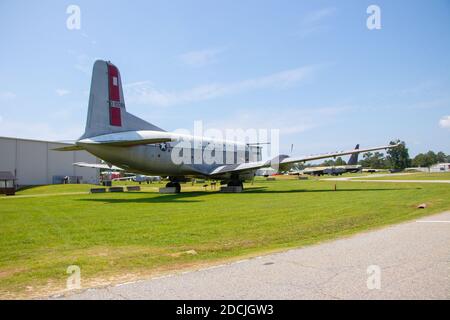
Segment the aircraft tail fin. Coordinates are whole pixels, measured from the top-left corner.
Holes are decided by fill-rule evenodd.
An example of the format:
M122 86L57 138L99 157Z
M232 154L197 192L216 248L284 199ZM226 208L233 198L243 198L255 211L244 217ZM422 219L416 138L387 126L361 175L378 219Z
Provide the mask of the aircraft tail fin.
M91 84L88 111L85 132L80 139L83 139L105 134L120 132L140 130L145 130L164 131L164 130L131 114L126 111L124 98L120 73L117 67L108 61L98 60L94 63Z
M357 165L358 161L358 159L359 153L356 153L352 154L347 164L350 165ZM355 150L359 149L359 145L358 143L355 147Z

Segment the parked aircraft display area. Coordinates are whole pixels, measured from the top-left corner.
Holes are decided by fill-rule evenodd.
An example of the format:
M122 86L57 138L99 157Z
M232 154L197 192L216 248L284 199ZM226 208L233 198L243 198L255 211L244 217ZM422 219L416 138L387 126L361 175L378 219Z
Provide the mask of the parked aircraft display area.
M0 56L0 300L23 300L3 302L17 318L25 310L37 317L96 316L68 300L147 300L143 303L100 303L101 316L129 318L135 315L165 319L289 319L307 314L323 317L326 310L334 317L386 317L386 309L376 300L450 300L450 0L416 1L306 0L256 1L202 0L136 1L0 1L0 35L5 47ZM370 300L360 314L352 304L310 300ZM399 311L415 313L420 304L414 301ZM425 304L424 313L429 318L434 307ZM29 309L26 300L36 300ZM62 306L62 312L53 309L54 305Z

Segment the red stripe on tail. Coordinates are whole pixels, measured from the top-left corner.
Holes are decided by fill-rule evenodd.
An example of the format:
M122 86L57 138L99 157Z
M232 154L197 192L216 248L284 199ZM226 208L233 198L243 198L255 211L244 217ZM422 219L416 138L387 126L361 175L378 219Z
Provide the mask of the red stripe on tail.
M122 126L121 117L121 108L115 106L114 102L120 103L119 77L119 73L118 68L111 64L108 64L108 74L109 92L110 108L109 106L110 121L110 125L115 126Z
M109 107L110 115L110 125L115 126L122 126L121 119L121 108L117 107Z
M109 95L110 101L115 101L120 102L119 81L119 74L118 69L114 65L108 64L108 68L109 86Z

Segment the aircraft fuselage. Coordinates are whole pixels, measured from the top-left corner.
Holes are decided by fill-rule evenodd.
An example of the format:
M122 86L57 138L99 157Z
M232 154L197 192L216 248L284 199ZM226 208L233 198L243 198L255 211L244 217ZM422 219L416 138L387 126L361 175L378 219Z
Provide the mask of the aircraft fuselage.
M208 173L221 166L246 163L261 160L260 148L243 144L211 139L201 139L191 136L183 136L183 139L173 139L177 141L153 144L140 145L123 147L111 146L100 144L82 144L85 149L96 156L109 163L127 170L133 172L150 175L181 177L205 177Z

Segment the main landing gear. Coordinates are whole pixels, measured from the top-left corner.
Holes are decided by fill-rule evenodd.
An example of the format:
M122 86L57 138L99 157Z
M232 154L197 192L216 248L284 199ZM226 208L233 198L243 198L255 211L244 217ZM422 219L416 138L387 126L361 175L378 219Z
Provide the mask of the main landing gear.
M227 187L240 187L242 192L243 189L243 183L241 179L239 179L239 175L232 175L227 183Z
M166 188L174 188L177 190L174 192L179 193L181 192L181 186L179 182L173 182L171 181L166 184Z
M226 184L228 185L226 186L231 187L241 187L243 190L243 182L238 180L232 180Z

